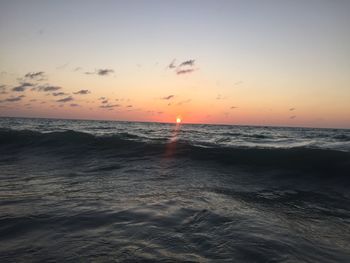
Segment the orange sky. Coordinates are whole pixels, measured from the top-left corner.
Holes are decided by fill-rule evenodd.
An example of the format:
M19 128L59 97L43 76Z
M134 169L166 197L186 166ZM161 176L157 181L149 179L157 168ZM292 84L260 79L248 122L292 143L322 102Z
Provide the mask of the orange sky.
M104 6L94 2L87 2L83 5L66 1L44 5L37 1L29 3L25 1L13 2L0 3L0 49L0 116L12 116L174 122L179 115L185 123L213 123L258 125L329 127L341 127L350 128L350 84L349 63L350 59L349 4L320 2L316 5L268 2L261 6L258 1L250 4L238 1L236 5L229 2L189 1L185 9L181 3L152 1L148 4L105 1ZM168 21L172 14L178 14L178 19Z

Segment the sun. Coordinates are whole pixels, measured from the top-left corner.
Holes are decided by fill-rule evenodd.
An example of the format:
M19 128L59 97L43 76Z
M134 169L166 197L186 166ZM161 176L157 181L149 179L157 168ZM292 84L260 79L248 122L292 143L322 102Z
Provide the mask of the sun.
M179 124L182 122L181 118L179 117L176 118L176 123Z

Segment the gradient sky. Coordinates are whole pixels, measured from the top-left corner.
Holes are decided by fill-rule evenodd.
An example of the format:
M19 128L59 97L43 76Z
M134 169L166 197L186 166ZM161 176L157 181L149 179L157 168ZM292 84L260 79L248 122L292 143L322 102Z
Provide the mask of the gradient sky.
M182 116L183 122L326 127L350 127L350 1L327 0L263 1L166 1L58 1L0 0L0 116L46 117L174 122L177 116Z

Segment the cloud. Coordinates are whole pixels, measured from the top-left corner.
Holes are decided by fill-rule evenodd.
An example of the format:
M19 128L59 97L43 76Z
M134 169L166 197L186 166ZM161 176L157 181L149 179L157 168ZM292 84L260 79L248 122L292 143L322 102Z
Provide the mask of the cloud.
M176 96L172 95L167 96L160 98L163 100L170 100L174 98Z
M23 95L21 95L16 97L12 97L2 100L0 100L0 102L15 102L19 101L24 97L26 96Z
M294 115L289 117L291 118L289 119L295 119L297 117Z
M5 85L0 85L0 94L7 94L7 90L6 92L7 86Z
M233 85L237 86L243 84L243 81L238 81L233 84Z
M56 91L62 88L58 86L52 86L48 85L46 86L38 86L37 89L39 91L48 92L52 91Z
M193 72L196 70L192 69L187 69L185 70L177 70L176 73L178 75L184 74L188 74Z
M73 70L74 72L82 70L82 67L77 67Z
M132 105L127 105L126 108L130 108L134 106Z
M68 95L66 93L62 92L53 92L52 95L55 96L61 96Z
M195 62L195 60L191 59L193 60L188 60L181 63L178 67L188 66L193 67Z
M186 99L188 100L181 101L176 104L179 105L180 105L191 102L191 99Z
M95 70L95 72L86 72L84 73L88 75L95 74L96 74L100 76L106 76L111 74L115 72L114 71L113 69L99 69Z
M101 101L102 104L107 104L108 102L107 98L106 100Z
M113 69L99 69L97 72L98 75L103 76L108 75L115 72L114 71Z
M74 98L70 96L62 99L56 100L56 102L61 102L65 103L66 102L73 101L74 99Z
M28 79L42 81L40 80L44 80L46 76L45 77L45 72L41 71L39 72L30 72L26 74L25 75L24 77Z
M69 105L72 107L77 107L81 105L74 103L73 103Z
M222 94L218 94L218 97L217 95L216 100L223 100L228 98L225 96L220 95Z
M85 95L91 93L89 90L81 90L76 92L73 94Z
M70 63L71 62L67 62L67 63L57 66L56 69L61 70L61 69L65 69Z
M297 109L293 108L295 107L291 108L290 107L289 111L293 111Z
M239 107L233 106L232 105L230 109L237 109Z
M105 100L107 98L105 97L102 97L98 98L98 100Z
M118 104L114 104L112 105L101 105L100 108L109 108L120 107L120 105Z
M20 85L13 88L12 87L12 91L19 92L23 92L28 88L34 86L34 84L28 82L24 82L20 84Z
M176 59L173 59L172 61L168 66L169 69L175 69L176 67L175 62L176 64Z

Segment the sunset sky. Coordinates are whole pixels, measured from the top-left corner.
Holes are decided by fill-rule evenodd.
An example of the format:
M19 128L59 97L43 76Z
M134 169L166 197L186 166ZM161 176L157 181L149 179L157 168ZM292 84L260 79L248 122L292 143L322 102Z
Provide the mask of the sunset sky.
M0 8L0 116L46 117L63 118L174 122L179 115L185 123L209 123L325 127L350 127L350 1L333 0L258 1L150 1L57 1L1 0Z

